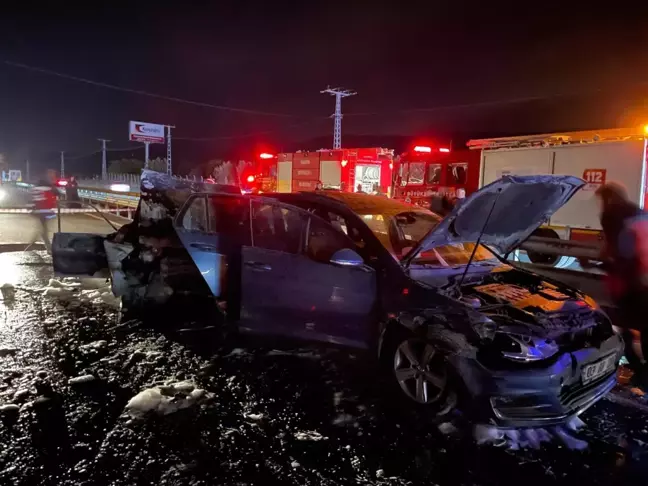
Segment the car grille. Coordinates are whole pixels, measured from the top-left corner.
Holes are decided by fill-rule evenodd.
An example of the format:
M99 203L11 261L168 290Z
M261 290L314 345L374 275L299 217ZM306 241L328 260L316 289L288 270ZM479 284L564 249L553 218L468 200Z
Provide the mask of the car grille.
M580 382L573 385L563 387L560 393L559 398L562 406L568 409L576 408L581 405L583 401L587 401L590 395L594 394L597 390L599 386L606 382L616 373L616 368L615 370L600 378L588 384L584 385Z

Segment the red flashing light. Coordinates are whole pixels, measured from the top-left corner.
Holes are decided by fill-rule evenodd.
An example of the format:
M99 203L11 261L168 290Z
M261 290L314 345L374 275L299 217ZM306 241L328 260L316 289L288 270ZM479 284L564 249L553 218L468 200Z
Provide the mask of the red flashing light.
M275 157L275 156L269 153L261 153L260 155L259 153L259 158L264 159L271 159Z
M347 163L348 165L348 160L344 159L341 162L341 166L344 167L346 167Z
M425 146L415 146L413 150L416 152L418 152L431 153L432 149L431 147Z
M450 149L448 148L439 148L439 151L445 153L449 153L450 151Z
M402 295L407 296L405 295L409 295L409 288L403 288L402 291Z
M253 175L249 175L247 178L247 182L251 183L254 182L255 178Z
M62 186L67 186L68 182L67 180L62 179L57 181L57 185Z

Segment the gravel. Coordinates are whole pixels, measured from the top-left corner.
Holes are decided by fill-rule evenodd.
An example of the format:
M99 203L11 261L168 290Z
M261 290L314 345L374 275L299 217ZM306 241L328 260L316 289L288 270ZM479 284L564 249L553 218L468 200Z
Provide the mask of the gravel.
M0 347L20 350L0 358L0 484L113 485L207 485L222 484L333 485L348 484L381 485L430 484L512 485L532 483L643 484L645 473L646 414L605 400L583 415L586 427L578 434L591 445L586 451L573 451L554 441L537 450L512 451L476 444L459 417L451 425L437 424L421 413L389 407L371 370L344 352L327 349L289 349L255 348L245 341L221 348L217 332L173 333L168 323L187 328L181 317L169 315L165 326L119 325L117 312L101 305L81 305L30 294L17 288L15 302L3 309L4 317L0 324Z

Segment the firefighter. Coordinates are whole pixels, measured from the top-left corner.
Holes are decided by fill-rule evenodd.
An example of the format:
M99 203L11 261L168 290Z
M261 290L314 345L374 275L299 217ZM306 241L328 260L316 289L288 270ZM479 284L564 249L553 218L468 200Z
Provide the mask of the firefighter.
M642 353L648 350L648 329L645 329L645 316L648 311L648 214L629 200L626 189L619 184L609 183L600 187L595 193L600 202L601 210L600 220L605 240L601 260L607 275L608 290L615 307L615 325L623 328L623 333L626 343L626 357L634 374L631 382L644 390L648 384L648 366L634 350L632 345L634 338L632 330L639 331Z

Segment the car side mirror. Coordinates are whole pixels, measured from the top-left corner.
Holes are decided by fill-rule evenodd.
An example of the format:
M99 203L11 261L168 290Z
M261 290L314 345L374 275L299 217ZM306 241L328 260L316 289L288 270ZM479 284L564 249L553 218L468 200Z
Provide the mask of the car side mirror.
M330 260L332 264L344 267L359 267L364 265L364 261L362 257L352 249L345 248L337 251L333 254Z

